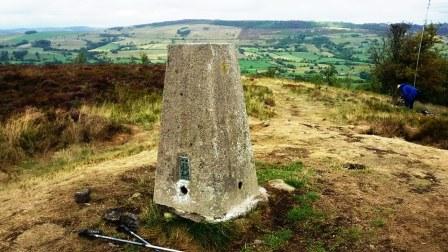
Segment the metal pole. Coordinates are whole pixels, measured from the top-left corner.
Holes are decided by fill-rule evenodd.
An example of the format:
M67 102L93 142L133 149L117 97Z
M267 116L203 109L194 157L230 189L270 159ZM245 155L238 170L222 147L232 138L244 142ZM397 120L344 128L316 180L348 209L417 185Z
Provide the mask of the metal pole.
M134 245L153 249L157 251L178 252L183 252L178 250L161 247L149 244L150 243L144 240L144 239L137 235L133 232L132 233L133 236L139 237L138 239L142 241L143 242L138 242L134 241L121 239L113 237L103 235L101 231L99 230L94 230L86 229L79 232L79 235L84 237L91 238L95 238L112 241L121 243L130 244Z
M161 247L149 244L148 242L144 243L127 240L111 237L98 234L93 234L92 236L96 238L113 241L117 242L130 244L158 250L162 251L173 252L183 252L178 250Z
M135 233L125 225L120 225L119 228L124 231L133 236L143 243L149 245L153 245L151 244L140 236Z
M413 84L415 88L416 84L418 69L419 64L421 49L423 40L425 29L425 27L427 24L428 15L430 6L431 0L428 0L428 3L426 11L425 21L423 26L422 31L419 47L418 52L416 65L414 77L414 81Z

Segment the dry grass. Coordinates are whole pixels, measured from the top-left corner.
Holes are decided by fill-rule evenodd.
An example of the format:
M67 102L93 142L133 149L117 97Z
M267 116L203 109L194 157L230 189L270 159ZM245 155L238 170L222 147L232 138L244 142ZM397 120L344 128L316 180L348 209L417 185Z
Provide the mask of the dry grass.
M160 93L163 88L163 84L165 68L163 65L114 65L87 65L83 66L71 65L45 66L0 66L0 120L4 121L12 115L23 111L28 107L46 108L77 109L83 104L100 104L107 101L118 103L128 96L127 91L137 91L141 94Z
M82 114L78 114L74 115L68 112L59 110L53 111L43 111L35 108L31 108L10 118L4 123L0 125L0 159L2 163L6 163L15 164L24 159L41 155L58 150L66 148L74 144L92 143L98 141L109 141L118 133L130 132L127 128L121 125L102 117L96 115Z
M148 78L156 82L150 84L142 83L134 76L136 71L140 73L141 69L133 67L124 68L125 72L121 75L115 73L116 80L110 84L101 94L102 99L96 100L88 95L90 91L90 86L86 92L86 100L81 102L76 97L72 99L69 95L73 91L67 91L67 97L65 97L65 87L75 88L69 85L77 78L83 81L93 82L92 86L97 86L96 82L102 82L102 73L111 67L100 66L83 69L60 68L52 69L43 69L48 75L42 76L35 68L26 68L20 71L16 69L2 69L6 71L13 71L8 78L24 89L28 82L44 77L52 79L39 85L48 88L60 88L59 92L66 98L65 103L73 104L73 107L60 107L58 103L52 104L50 99L44 104L36 103L5 115L4 119L0 124L0 159L1 169L6 172L25 170L57 170L67 166L71 162L83 162L94 158L93 150L97 150L105 142L113 146L115 135L130 134L132 129L151 130L154 124L159 120L162 97L158 82L159 77ZM266 87L251 85L245 85L246 106L249 115L261 119L267 119L273 116L275 103L272 91ZM79 72L76 78L73 74L57 83L56 73L61 74L65 71ZM62 159L55 154L64 152L71 153ZM73 154L73 158L65 158ZM89 80L88 74L92 74Z
M269 88L262 86L250 84L251 83L245 80L244 91L246 106L246 110L248 115L259 119L264 120L271 118L275 115L274 106L275 108L275 102L273 92Z
M289 194L268 187L270 198L269 202L261 205L258 209L250 213L246 217L220 224L197 223L168 214L169 209L155 205L152 201L144 207L141 214L144 224L141 232L157 238L159 244L176 243L180 239L186 242L182 244L177 244L177 248L182 248L188 251L304 251L309 247L307 243L316 243L323 237L338 231L333 229L332 223L328 223L320 212L313 207L314 202L319 199L319 193L312 191L313 186L307 178L312 176L300 162L296 162L281 164L267 163L260 161L256 162L258 180L261 185L266 186L267 181L273 179L283 179L296 186L296 192ZM334 247L338 249L345 245L355 245L358 241L347 240L345 235L337 233L341 244L321 243L324 248ZM343 225L337 228L346 230L353 227Z
M446 222L443 218L446 208L445 201L439 200L446 194L445 173L440 168L445 161L443 150L434 150L430 158L426 147L410 145L398 139L380 139L367 135L356 145L347 138L345 132L336 132L330 128L342 126L324 119L338 110L316 104L347 99L352 100L338 102L361 102L360 98L371 94L357 93L358 98L348 97L337 98L337 89L327 97L315 91L315 102L307 102L308 93L302 97L291 96L278 80L266 79L270 82L278 81L268 86L276 96L276 116L271 118L269 126L252 131L255 156L263 162L256 162L258 180L263 187L267 180L281 178L298 189L290 195L268 188L271 197L269 202L261 205L247 216L222 225L195 224L164 213L169 211L152 203L155 167L151 165L156 163L157 129L148 131L129 126L138 132L123 144L102 143L107 149L101 149L95 144L76 144L52 153L52 167L47 160L39 164L29 163L30 169L53 167L73 168L35 177L2 187L0 191L2 218L6 220L1 223L2 235L5 246L22 246L15 238L25 232L38 230L44 220L66 230L58 240L40 244L23 250L28 251L44 250L49 251L140 251L132 246L112 247L106 243L80 239L76 234L76 230L89 227L102 229L108 234L119 235L113 226L107 224L100 218L108 208L121 207L139 215L142 224L139 233L154 244L189 251L383 251L421 249L445 248L446 240L443 232ZM439 181L429 197L422 201L423 195L409 191L414 185L408 185L393 175L397 172L406 172L411 180L417 174L421 174L421 169L434 171L434 181ZM96 106L85 106L80 109L81 113L111 119L113 114L111 105L102 103ZM80 206L73 202L73 192L87 186L93 188L93 196L90 205ZM344 170L341 165L347 162L366 162L367 171ZM381 156L368 148L388 151L392 144L398 150ZM424 165L417 162L412 165L402 161L403 156L425 161ZM423 177L418 184L418 191L426 190L428 181ZM337 159L330 156L333 147L338 148ZM382 103L378 103L376 110L389 110ZM407 204L393 203L396 199L405 199ZM126 119L125 109L120 109L122 121ZM331 138L321 137L328 132L333 133ZM302 148L308 149L311 154L303 155ZM399 242L390 237L403 237ZM297 159L302 159L305 165L300 164ZM349 120L335 117L334 120ZM382 209L388 209L388 214L384 213ZM321 113L321 108L329 108Z
M335 120L348 124L368 126L359 133L378 135L388 137L401 137L409 141L441 148L448 149L448 108L434 105L417 103L413 111L401 106L394 105L389 97L363 91L351 91L338 88L307 85L302 84L298 85L284 85L296 94L305 95L311 100L323 103L328 109L329 116ZM425 115L422 111L429 110L433 114Z
M93 155L85 154L105 146L112 146L124 143L132 131L151 128L158 119L161 108L161 91L163 87L164 71L164 66L160 65L145 66L133 65L109 65L81 66L66 65L62 66L0 66L0 172L19 171L23 168L30 170L51 167L55 169L66 166L69 159L57 157L56 153L62 152L73 153L76 160L94 159ZM78 149L84 149L78 153Z
M55 168L64 166L66 162L57 157L50 157L56 152L65 150L70 152L71 148L78 148L87 144L93 146L108 142L113 145L114 137L121 134L130 135L132 125L146 129L150 129L159 118L161 107L161 96L157 92L139 96L128 93L127 97L122 97L119 102L105 102L99 105L82 105L79 110L64 111L60 109L52 110L46 110L30 108L10 118L0 125L0 161L7 172L12 170L12 165L19 165L19 167L48 166ZM50 156L48 163L41 164L43 156ZM85 152L79 156L83 161L86 157ZM39 165L28 165L31 164L40 163Z
M135 90L133 95L130 91L127 97L122 97L116 102L107 101L99 105L84 105L80 108L80 112L84 114L100 116L118 124L129 124L142 127L149 130L159 119L161 111L161 104L162 98L159 93L152 93L141 95L135 94Z

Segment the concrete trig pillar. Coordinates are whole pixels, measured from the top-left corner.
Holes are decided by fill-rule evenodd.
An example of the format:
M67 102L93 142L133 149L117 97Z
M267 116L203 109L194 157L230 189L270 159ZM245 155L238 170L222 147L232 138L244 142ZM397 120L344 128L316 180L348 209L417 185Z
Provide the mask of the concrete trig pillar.
M179 44L169 46L163 98L163 107L161 119L161 133L158 154L158 162L155 179L154 199L155 203L173 208L181 216L197 221L220 222L242 215L254 207L263 197L263 189L258 187L252 152L242 84L240 80L240 72L235 49L231 44Z

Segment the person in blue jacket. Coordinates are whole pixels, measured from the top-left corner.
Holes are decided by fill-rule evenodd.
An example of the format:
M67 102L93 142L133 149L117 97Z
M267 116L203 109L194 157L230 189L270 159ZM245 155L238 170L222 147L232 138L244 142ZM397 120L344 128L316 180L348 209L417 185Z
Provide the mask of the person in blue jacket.
M415 101L419 94L419 90L417 89L412 85L408 83L402 83L397 86L400 92L402 98L405 102L406 107L410 108L408 109L413 109L413 105Z

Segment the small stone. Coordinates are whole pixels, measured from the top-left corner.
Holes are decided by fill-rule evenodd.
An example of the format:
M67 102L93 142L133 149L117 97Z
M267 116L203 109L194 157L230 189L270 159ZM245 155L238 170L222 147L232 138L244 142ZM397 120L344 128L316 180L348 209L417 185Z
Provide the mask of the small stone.
M268 182L268 186L275 189L288 192L292 192L296 190L295 189L293 186L287 184L284 180L280 179L276 179Z
M81 204L90 202L91 198L90 196L91 190L88 188L87 188L80 191L76 192L74 196L75 200L76 203Z
M259 187L259 194L256 198L257 201L262 202L268 202L269 200L269 195L266 189L262 187Z
M263 243L263 242L264 241L260 240L257 239L256 241L255 239L253 243L256 245L259 245Z

